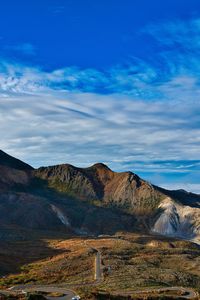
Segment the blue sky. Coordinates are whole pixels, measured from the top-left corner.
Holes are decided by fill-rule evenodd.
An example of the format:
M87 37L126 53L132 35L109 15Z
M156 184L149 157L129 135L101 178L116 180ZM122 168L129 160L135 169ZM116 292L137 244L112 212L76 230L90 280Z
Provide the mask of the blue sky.
M200 39L200 3L196 0L174 1L139 0L67 0L21 1L8 0L0 4L0 124L1 147L3 150L28 162L34 166L47 165L67 162L83 167L99 161L104 162L117 171L131 170L153 183L173 189L181 188L200 193L199 171L200 161Z

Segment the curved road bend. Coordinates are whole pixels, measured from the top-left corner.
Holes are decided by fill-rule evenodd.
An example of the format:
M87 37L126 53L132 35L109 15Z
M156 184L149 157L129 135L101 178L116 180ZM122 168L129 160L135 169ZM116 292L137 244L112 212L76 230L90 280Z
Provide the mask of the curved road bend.
M0 293L2 293L6 295L10 295L14 293L15 292L23 292L21 291L28 292L41 292L52 293L50 292L64 294L64 296L60 297L54 297L44 296L49 300L70 300L75 296L77 295L74 291L64 288L53 286L37 285L39 286L33 285L20 285L12 287L9 291L2 290L2 292L0 289ZM96 282L92 283L84 284L84 286L91 285L99 283L102 279L101 262L101 254L99 250L94 248L93 248L96 252L94 264L95 267L94 278ZM76 284L73 286L82 286L82 284Z
M43 285L39 286L18 285L20 286L15 286L9 290L0 290L0 293L2 293L6 295L12 294L15 292L39 292L39 291L43 292L52 293L50 292L64 294L64 296L60 297L51 297L45 296L49 300L71 300L76 294L74 291L69 289L55 286L47 286ZM117 291L112 294L130 295L131 294L136 295L139 293L164 292L170 291L181 292L183 293L182 298L189 299L198 299L198 295L194 290L181 287L166 287L168 288L149 289L137 291L131 290L133 291L127 291L125 292L121 291ZM94 276L95 282L91 283L83 284L85 286L89 286L94 285L100 283L103 278L102 276L101 259L101 254L99 250L94 248L92 248L96 251L95 260L95 271ZM72 284L69 285L74 287L78 286L82 286L82 284L78 284L70 285Z
M60 297L51 297L45 296L47 299L52 300L71 300L76 294L74 291L63 288L50 286L36 286L32 287L22 286L14 286L11 291L0 290L0 293L7 295L11 295L15 292L23 292L21 291L30 292L45 292L49 293L51 292L64 294L64 296ZM181 287L167 287L169 288L149 289L137 291L131 290L133 291L125 291L127 292L117 291L112 294L121 295L131 295L129 294L135 295L144 293L159 292L164 292L171 291L180 292L184 293L181 297L185 299L190 299L194 300L195 299L199 299L197 294L194 290Z
M11 295L17 292L21 293L22 292L36 292L55 293L59 293L64 295L65 296L57 297L51 297L44 295L45 297L46 298L50 300L70 300L75 296L77 295L74 291L66 289L67 288L62 288L54 286L47 286L43 285L39 286L29 286L29 287L26 285L22 286L14 286L10 291L0 290L0 293L2 293L6 295Z
M123 292L117 291L119 292L114 292L114 294L123 295L134 295L134 296L138 294L143 294L155 292L161 293L162 292L172 291L176 292L180 292L184 293L180 296L184 299L192 299L190 300L198 299L199 295L194 290L182 287L168 287L166 288L150 289L135 291L134 290L130 291Z

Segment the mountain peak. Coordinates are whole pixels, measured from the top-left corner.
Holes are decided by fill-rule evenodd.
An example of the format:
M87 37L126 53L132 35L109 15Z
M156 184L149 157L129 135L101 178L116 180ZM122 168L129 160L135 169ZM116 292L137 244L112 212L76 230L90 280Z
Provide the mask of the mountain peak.
M97 163L93 164L90 168L101 169L111 170L108 166L103 163Z
M32 170L33 168L29 165L25 163L20 160L13 157L1 150L0 151L0 165L3 166L9 167L14 169L23 170Z

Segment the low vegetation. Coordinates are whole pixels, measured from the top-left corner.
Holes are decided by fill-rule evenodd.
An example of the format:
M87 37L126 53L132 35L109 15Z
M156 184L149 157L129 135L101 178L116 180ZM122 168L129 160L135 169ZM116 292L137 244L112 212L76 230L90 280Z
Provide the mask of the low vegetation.
M86 299L121 299L144 299L142 298L125 298L129 295L119 296L122 298L116 298L118 293L133 290L135 291L147 288L169 287L172 286L192 287L196 289L200 286L200 272L199 268L200 260L200 247L189 242L172 239L146 235L117 233L115 236L101 236L98 238L87 238L49 239L40 241L28 242L30 241L12 242L0 246L0 257L1 255L0 269L3 269L5 254L10 260L10 266L0 280L1 287L7 287L15 284L34 283L43 283L48 284L57 283L76 288L81 295L88 295ZM102 258L103 281L96 285L86 285L94 282L94 261L95 253L94 248L100 250ZM105 293L116 296L108 296L111 298L105 298ZM167 295L159 295L159 297L163 297ZM155 299L153 298L143 298L146 299Z

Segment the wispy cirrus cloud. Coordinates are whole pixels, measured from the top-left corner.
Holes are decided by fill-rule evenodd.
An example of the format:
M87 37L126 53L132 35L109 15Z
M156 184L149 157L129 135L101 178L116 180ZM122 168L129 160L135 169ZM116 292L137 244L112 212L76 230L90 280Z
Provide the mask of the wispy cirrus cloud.
M72 90L56 89L36 81L34 85L28 84L23 78L22 82L13 86L5 85L2 91L3 96L0 100L0 124L3 149L28 161L35 166L68 162L82 166L86 166L98 161L103 161L116 170L132 170L142 175L157 184L163 181L167 182L167 175L172 172L184 182L183 174L188 181L188 173L193 173L193 179L199 177L199 146L200 140L199 117L200 105L198 99L192 99L193 105L188 99L181 98L165 101L157 99L150 101L136 98L131 95L117 94L101 94ZM164 92L175 96L180 93L184 96L180 85L172 85L164 83L160 88ZM193 86L184 82L184 88L192 92ZM35 78L35 70L32 74L28 72L30 78ZM38 74L43 76L38 69Z
M6 50L12 52L16 52L29 56L35 55L36 53L36 48L30 43L19 43L21 44L8 45L4 46L4 50Z
M166 50L173 49L174 51L174 46L179 52L180 48L185 52L190 51L194 52L200 48L199 34L200 32L200 18L196 18L187 21L179 20L167 21L169 22L148 25L143 31L149 34L156 39L160 43L170 47Z
M197 35L199 26L197 20L184 25L184 30L181 23L171 23L170 28L165 24L159 29L153 26L147 30L162 44L166 43L169 47L166 52L161 51L158 56L158 60L164 59L160 65L137 59L131 59L128 64L122 64L106 70L86 69L81 69L77 67L68 67L51 71L45 71L40 68L5 62L0 65L0 130L2 141L2 148L10 153L28 161L35 166L68 162L81 166L86 166L95 162L100 161L107 163L115 170L133 170L156 184L165 182L172 187L186 186L197 191L198 187L199 169L200 128L199 124L200 102L200 83L197 62L200 62L197 53L197 41L192 39L189 48L188 43L184 51L179 51L186 41L191 31ZM174 41L169 39L178 39L179 48Z
M139 65L130 62L129 66L124 67L123 65L114 67L105 71L101 71L94 69L81 69L77 67L69 67L48 72L46 72L38 68L30 67L17 64L10 64L5 62L0 65L0 69L3 76L0 84L0 88L6 90L7 88L14 91L22 89L24 86L24 91L31 91L35 86L42 89L48 87L52 89L60 89L87 92L93 92L101 94L109 94L113 93L128 94L134 94L139 96L141 93L143 88L151 81L151 77L155 76L154 71L143 64ZM143 92L145 92L144 88Z
M156 41L160 48L157 58L158 63L165 73L160 76L168 77L173 76L178 73L184 74L183 73L199 75L200 69L199 63L200 43L199 37L200 35L200 18L194 18L189 20L185 21L179 19L171 21L148 25L147 27L142 30L142 34L147 34Z

